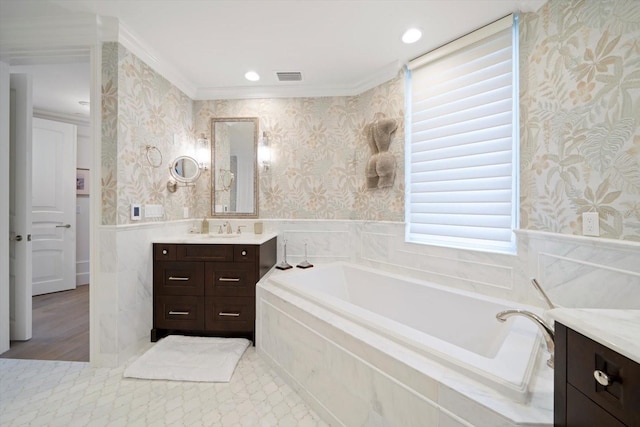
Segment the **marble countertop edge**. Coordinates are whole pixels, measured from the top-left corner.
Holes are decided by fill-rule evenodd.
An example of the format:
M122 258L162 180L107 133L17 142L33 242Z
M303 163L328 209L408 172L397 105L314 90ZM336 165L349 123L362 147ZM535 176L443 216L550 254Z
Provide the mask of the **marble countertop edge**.
M256 234L252 233L232 234L223 234L211 233L207 234L189 233L159 237L153 240L153 243L176 244L249 244L258 245L266 242L277 236L277 233L273 232L272 233Z
M610 348L635 362L640 363L640 310L616 309L584 309L556 308L547 312L549 317L593 340Z

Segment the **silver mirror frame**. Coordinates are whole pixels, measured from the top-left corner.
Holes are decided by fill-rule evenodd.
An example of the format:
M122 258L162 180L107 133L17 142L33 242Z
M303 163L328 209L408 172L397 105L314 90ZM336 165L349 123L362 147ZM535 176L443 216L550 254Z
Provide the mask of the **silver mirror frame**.
M259 117L217 117L211 119L210 127L211 135L211 217L224 218L259 218L258 159L257 151L258 149ZM217 187L216 179L220 178L215 172L219 167L215 164L216 154L215 124L219 122L252 122L254 126L253 133L253 212L215 212L216 200L216 193L224 190L217 190L218 187L222 188L219 182Z

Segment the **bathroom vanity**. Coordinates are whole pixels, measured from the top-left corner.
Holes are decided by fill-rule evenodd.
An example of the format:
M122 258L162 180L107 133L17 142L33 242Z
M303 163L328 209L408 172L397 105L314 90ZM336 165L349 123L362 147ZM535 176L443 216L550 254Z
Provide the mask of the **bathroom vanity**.
M559 309L558 313L549 313L556 319L555 334L554 425L559 426L640 426L640 343L638 339L640 335L640 313L629 310L579 310Z
M196 235L163 240L153 244L153 327L150 340L154 342L171 333L187 335L220 336L243 336L254 340L255 322L255 284L276 264L277 238L275 234L258 235L249 234L245 235Z

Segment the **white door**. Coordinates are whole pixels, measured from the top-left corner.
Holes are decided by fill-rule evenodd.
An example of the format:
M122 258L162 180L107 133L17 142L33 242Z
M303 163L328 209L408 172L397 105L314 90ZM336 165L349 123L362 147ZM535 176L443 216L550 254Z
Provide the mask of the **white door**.
M76 228L75 210L76 192L76 125L35 118L33 122L32 183L32 253L33 295L48 293L76 288L75 258Z
M32 80L30 75L24 74L11 74L10 79L10 150L9 233L10 242L9 251L10 340L29 340L32 335L32 296L31 221L31 155L32 121Z

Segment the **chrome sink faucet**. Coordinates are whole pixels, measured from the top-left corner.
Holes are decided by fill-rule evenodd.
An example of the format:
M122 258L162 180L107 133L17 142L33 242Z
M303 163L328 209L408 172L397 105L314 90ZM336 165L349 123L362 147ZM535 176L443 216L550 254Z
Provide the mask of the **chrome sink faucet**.
M555 337L553 328L543 319L530 311L518 309L512 309L499 312L496 316L497 320L504 323L509 317L519 315L527 318L533 321L541 330L547 346L547 350L550 354L550 357L547 361L547 365L552 368L554 368Z
M232 229L231 225L229 221L226 221L223 226L225 227L226 233L227 234L232 234Z

